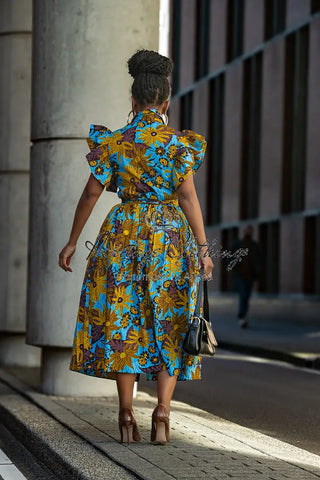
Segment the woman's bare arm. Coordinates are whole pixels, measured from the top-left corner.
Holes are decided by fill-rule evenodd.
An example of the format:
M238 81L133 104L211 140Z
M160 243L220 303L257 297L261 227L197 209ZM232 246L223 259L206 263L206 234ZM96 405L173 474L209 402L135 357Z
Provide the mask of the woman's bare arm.
M76 208L72 227L69 240L65 247L62 250L59 255L59 266L67 272L72 272L70 265L70 260L76 249L76 245L79 237L94 207L104 188L102 184L91 174L81 196Z
M196 239L198 245L203 245L207 244L202 213L195 187L194 184L193 175L192 173L182 182L177 191L179 204L184 213ZM200 247L199 254L200 262L204 269L205 276L210 279L214 265L207 253L208 248L204 246Z

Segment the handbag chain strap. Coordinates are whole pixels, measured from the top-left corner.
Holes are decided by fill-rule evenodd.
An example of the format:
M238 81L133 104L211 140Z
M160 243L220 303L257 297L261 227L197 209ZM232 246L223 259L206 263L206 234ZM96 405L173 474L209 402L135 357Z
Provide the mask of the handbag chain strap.
M199 276L200 278L196 304L194 315L196 316L200 316L200 312L202 293L203 295L203 316L207 321L211 321L209 319L209 306L208 295L207 280L203 280L204 271L203 266L200 270L200 274Z

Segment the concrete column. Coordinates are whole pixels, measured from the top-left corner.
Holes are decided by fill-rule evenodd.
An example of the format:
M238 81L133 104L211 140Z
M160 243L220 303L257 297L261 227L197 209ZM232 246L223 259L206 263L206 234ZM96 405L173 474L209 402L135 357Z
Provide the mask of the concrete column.
M244 52L247 52L263 42L264 38L264 14L265 16L264 2L260 0L261 1L251 0L246 0L245 4L244 15Z
M284 94L284 75L285 45L284 41L278 41L272 43L265 49L263 57L263 78L261 132L261 153L260 176L260 188L259 211L260 217L280 216L282 164L282 151Z
M195 47L196 31L196 10L197 6L195 0L181 1L181 23L180 40L179 85L179 89L182 89L193 83L195 79L195 57L196 51ZM187 57L188 61L184 61Z
M225 77L225 96L224 119L224 140L223 146L224 156L222 182L222 222L227 223L239 220L240 184L241 150L242 94L242 79L243 75L242 68L242 64L236 64L233 68L226 72Z
M303 23L303 21L307 19L310 14L310 5L311 1L291 0L286 0L286 28L291 28L298 24Z
M85 156L88 151L85 139L88 133L90 123L101 124L113 129L124 126L130 109L130 78L127 72L126 60L139 48L158 49L159 25L159 3L152 0L109 0L105 1L87 0L34 0L33 72L31 182L30 258L28 290L28 344L42 346L42 390L46 393L62 395L112 395L116 393L115 382L78 374L69 370L69 364L81 286L88 252L84 245L85 240L95 240L99 227L112 205L120 202L116 195L106 191L102 196L78 243L77 252L73 258L73 273L67 274L58 267L58 253L68 239L76 203L89 176L89 169Z
M211 0L210 7L210 27L211 25L209 36L209 72L212 72L225 64L226 60L226 44L227 20L227 0Z
M40 364L40 349L25 344L26 317L26 298L28 217L29 179L30 113L31 101L31 76L32 0L14 0L10 1L0 0L0 40L1 62L0 91L0 198L0 269L1 273L0 288L0 365L18 365L35 366Z
M297 215L282 217L280 224L280 270L279 289L281 294L301 294L303 291L303 280L304 228L304 220L303 216Z

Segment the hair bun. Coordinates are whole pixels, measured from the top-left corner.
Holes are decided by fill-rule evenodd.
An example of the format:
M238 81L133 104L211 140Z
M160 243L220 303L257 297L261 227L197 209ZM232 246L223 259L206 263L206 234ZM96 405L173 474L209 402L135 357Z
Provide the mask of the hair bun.
M148 50L140 50L135 53L128 61L128 70L130 75L134 78L141 74L153 74L162 76L167 77L172 73L173 68L173 64L172 60L165 56L161 55L157 52Z

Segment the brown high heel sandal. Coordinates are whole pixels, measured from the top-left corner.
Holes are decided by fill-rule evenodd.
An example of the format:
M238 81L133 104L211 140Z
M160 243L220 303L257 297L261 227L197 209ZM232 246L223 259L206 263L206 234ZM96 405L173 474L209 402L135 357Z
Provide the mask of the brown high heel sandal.
M163 445L169 442L169 416L168 412L166 408L163 404L159 404L154 410L152 416L151 442L152 443L158 445Z
M127 443L140 442L141 438L138 429L136 421L133 414L132 410L126 408L122 408L119 412L119 428L121 436L121 443Z

